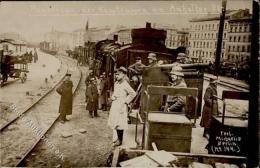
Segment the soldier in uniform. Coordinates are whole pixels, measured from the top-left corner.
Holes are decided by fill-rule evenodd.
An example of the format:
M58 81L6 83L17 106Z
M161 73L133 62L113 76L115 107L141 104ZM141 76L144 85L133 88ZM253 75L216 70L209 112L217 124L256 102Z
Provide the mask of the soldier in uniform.
M86 89L89 83L90 83L90 79L93 78L97 79L95 78L97 77L95 77L93 69L89 69L89 73L88 76L87 76L85 81L86 87Z
M217 114L218 107L217 98L213 96L217 96L217 78L218 77L214 76L212 77L211 77L209 85L206 90L204 96L204 104L203 108L201 121L200 124L201 127L204 127L204 130L203 137L206 137L208 133L209 136L209 131L210 125L212 118L212 116Z
M138 88L138 85L141 81L142 83L142 73L144 69L145 65L143 63L142 65L141 57L137 57L136 59L136 63L135 63L128 67L128 68L132 73L133 74L132 79L134 82L136 87L137 86Z
M167 98L166 106L165 111L168 112L184 112L184 108L186 103L186 97L184 96L175 96L169 95ZM184 76L185 75L181 72L182 70L182 69L177 63L172 69L170 73L170 86L178 88L187 88L187 86L183 78Z
M97 114L98 106L98 93L97 84L94 77L90 78L90 81L87 87L85 95L86 97L87 107L86 105L86 110L90 111L89 112L90 117L93 118L93 112L95 117L98 117L98 112Z
M115 146L120 146L122 143L124 130L127 129L128 125L128 118L127 120L128 112L128 107L130 103L134 98L137 94L135 92L124 78L126 76L127 70L126 68L122 67L120 67L117 71L115 75L116 81L114 87L114 91L111 97L112 102L108 120L108 124L110 128L117 132L117 136L118 138L116 142L115 140Z
M148 57L148 61L149 65L148 66L150 67L157 66L158 62L157 64L157 57L155 53L149 53L147 59Z
M70 81L71 74L67 73L69 74L66 74L65 79L63 82L56 90L61 96L59 110L61 123L65 123L64 122L69 120L66 119L66 115L71 115L72 113L72 107L73 97L72 92L73 84L71 80Z

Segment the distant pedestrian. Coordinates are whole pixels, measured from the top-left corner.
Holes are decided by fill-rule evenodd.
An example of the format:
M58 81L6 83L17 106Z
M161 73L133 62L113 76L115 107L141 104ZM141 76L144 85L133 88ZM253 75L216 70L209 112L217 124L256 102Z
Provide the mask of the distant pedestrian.
M201 127L204 127L204 130L203 137L207 137L205 136L209 135L209 130L212 119L212 116L217 114L218 108L217 98L213 96L217 96L217 77L213 76L214 77L211 77L209 86L207 88L204 95L204 104L203 108L201 121L200 124Z
M59 110L61 123L65 123L64 122L69 120L66 119L66 115L71 115L72 113L72 107L73 97L72 92L73 84L71 80L70 81L71 74L67 73L69 74L66 74L65 79L62 84L58 87L56 91L61 95Z
M127 73L127 69L123 67L120 67L116 72L115 76L116 80L114 87L114 91L111 97L112 102L108 120L108 124L113 130L117 132L117 136L118 138L114 145L119 147L122 143L124 130L127 129L128 125L128 106L130 103L134 98L136 94L129 84L125 79L126 73Z
M99 99L99 109L106 110L105 106L106 102L106 95L107 91L106 86L106 79L105 72L100 76L99 89L99 96L100 94Z
M86 110L90 111L89 112L90 117L93 118L93 112L95 117L98 117L98 112L97 114L98 106L98 92L97 85L96 81L94 77L90 78L90 81L87 87L85 95L86 97L87 106L86 104Z
M38 56L36 48L34 48L34 62L35 64L38 60Z

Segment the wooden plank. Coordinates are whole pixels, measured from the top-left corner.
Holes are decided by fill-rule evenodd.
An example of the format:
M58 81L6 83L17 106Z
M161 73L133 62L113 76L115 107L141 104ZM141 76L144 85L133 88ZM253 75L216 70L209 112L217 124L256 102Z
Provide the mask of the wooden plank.
M115 149L113 153L113 158L111 167L117 167L118 160L119 158L120 148L119 147Z
M141 155L143 156L136 157L132 159L126 161L120 162L120 166L123 167L157 167L160 165L154 161L147 156L145 155Z
M167 167L165 166L170 166L170 162L176 161L178 158L174 156L168 152L167 152L163 150L159 151L147 152L144 154L148 156L148 157L156 162L162 166Z
M148 94L155 95L174 95L172 96L179 94L177 95L189 96L193 96L197 97L198 95L198 89L196 88L178 88L170 86L157 86L149 85L147 91L148 89Z
M228 159L241 160L246 161L247 158L246 157L238 156L234 156L222 155L206 154L195 154L191 153L175 152L168 152L170 153L178 157L178 156L189 157L207 158L212 158L212 159L216 158L217 159L219 158ZM125 153L134 153L143 154L145 153L150 151L148 150L139 150L125 149Z

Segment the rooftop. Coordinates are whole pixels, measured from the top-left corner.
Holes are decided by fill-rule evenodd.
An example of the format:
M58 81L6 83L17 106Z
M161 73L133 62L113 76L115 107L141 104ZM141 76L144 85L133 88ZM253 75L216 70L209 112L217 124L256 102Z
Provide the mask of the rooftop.
M238 10L226 10L225 19L229 19L238 18L244 17L250 15L249 13L249 9L240 9ZM189 21L191 22L199 22L208 21L219 20L220 18L220 14L212 14L208 15L204 17L198 18L194 18Z

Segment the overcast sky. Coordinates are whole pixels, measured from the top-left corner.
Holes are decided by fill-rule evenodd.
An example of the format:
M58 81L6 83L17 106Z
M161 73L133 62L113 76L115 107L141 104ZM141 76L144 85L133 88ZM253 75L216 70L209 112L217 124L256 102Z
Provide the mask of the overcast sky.
M11 1L7 2L0 2L0 33L11 32L15 32L20 34L29 41L39 41L43 39L43 34L49 31L53 28L60 31L71 32L76 29L84 28L88 19L89 21L89 27L96 27L108 25L119 25L119 24L128 26L135 25L144 26L146 21L159 24L174 24L177 28L188 27L188 20L194 17L199 17L207 15L211 13L220 13L221 1L219 0L187 0L185 1L109 1L104 2L102 1L91 1L71 2L67 1L61 2L56 1L48 2L34 2L30 1L26 2L15 2ZM248 8L252 12L252 0L227 0L227 9L243 9Z

